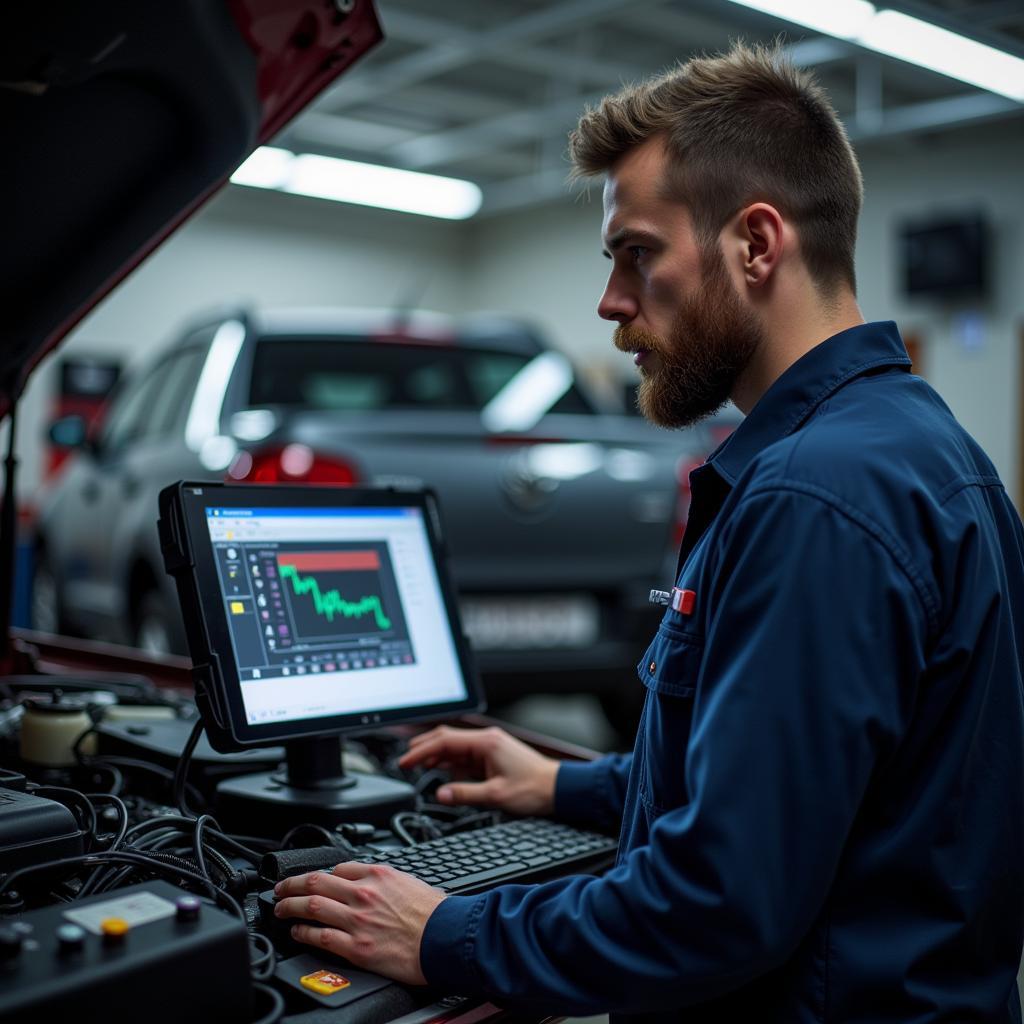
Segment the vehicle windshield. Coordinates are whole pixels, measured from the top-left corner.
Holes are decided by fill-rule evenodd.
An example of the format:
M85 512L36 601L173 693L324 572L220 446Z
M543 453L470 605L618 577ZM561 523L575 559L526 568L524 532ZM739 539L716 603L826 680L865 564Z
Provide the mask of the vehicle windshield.
M397 409L481 411L534 359L530 355L452 345L404 344L386 341L335 339L273 339L260 339L255 348L249 398L250 406L291 406L318 410L351 412ZM553 413L592 414L595 409L573 384L546 410Z

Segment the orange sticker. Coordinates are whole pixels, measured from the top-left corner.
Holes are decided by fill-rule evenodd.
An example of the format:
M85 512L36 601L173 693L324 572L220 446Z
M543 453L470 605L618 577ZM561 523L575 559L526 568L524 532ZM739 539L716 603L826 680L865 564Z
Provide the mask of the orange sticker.
M330 995L351 985L350 980L335 972L324 970L320 970L301 977L300 984L314 992L324 995Z

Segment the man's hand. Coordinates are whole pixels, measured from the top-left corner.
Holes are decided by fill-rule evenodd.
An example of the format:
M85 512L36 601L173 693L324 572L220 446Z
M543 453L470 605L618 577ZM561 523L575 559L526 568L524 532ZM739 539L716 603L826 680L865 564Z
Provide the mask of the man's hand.
M555 781L560 762L542 755L497 727L482 729L461 729L442 726L413 737L408 750L399 763L404 770L417 765L427 768L439 767L450 771L458 778L476 778L484 781L451 783L437 790L437 801L447 804L471 804L496 808L520 815L550 814L554 807Z
M387 866L347 862L335 867L332 872L314 872L285 879L274 888L280 898L274 910L278 917L301 917L322 922L326 927L298 924L292 926L292 935L296 940L339 955L358 967L373 971L407 984L422 985L426 983L420 967L420 944L427 919L445 897L444 893L409 875Z

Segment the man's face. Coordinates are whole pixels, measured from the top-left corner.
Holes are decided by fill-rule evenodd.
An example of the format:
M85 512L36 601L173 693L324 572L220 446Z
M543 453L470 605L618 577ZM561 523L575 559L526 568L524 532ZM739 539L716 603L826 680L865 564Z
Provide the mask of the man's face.
M692 425L724 405L764 337L760 320L737 293L718 244L706 250L698 243L687 208L659 191L664 179L665 155L660 140L654 139L627 153L610 172L605 187L603 237L613 267L598 309L600 316L618 323L613 342L620 350L633 353L641 374L639 405L646 418L659 425L672 428Z

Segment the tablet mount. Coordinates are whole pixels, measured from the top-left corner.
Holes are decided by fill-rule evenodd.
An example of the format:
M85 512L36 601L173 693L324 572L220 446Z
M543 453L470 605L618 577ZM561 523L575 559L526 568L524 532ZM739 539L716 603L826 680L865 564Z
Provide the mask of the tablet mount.
M386 827L395 813L413 809L416 791L410 784L384 776L345 772L342 761L343 743L339 735L329 735L285 742L286 762L277 771L252 774L223 780L218 784L216 799L218 819L222 818L226 827L237 827L267 835L279 835L298 824L308 822L330 828L343 822L358 821Z

